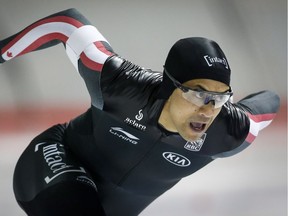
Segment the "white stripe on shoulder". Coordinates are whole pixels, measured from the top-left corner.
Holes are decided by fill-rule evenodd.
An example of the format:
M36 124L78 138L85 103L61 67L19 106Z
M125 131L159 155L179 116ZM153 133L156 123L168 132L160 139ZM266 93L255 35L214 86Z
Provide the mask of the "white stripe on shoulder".
M69 58L76 69L78 70L78 60L80 55L90 44L95 42L98 41L104 41L108 42L104 37L97 29L97 28L91 25L86 25L77 29L73 32L69 38L66 43L66 52Z
M97 41L106 41L108 44L108 42L100 32L94 26L90 25L87 25L83 26L74 31L67 41L66 43L73 51L77 56L81 56L80 55L85 49L88 46L92 43L93 43Z

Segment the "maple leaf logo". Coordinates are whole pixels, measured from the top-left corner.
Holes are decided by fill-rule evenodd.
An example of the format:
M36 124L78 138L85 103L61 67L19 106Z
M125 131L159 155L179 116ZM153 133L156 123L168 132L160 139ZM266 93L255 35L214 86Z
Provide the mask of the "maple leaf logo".
M7 55L9 58L12 58L13 56L12 52L9 52L8 50Z

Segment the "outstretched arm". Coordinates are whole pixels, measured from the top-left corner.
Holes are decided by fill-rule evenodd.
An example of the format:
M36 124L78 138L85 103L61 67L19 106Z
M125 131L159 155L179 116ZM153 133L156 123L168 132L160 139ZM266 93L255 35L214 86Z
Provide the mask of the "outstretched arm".
M231 156L243 150L249 146L255 139L261 130L268 126L272 121L275 117L279 109L280 104L280 100L278 95L273 92L269 91L262 91L257 93L249 95L238 102L234 104L229 102L225 104L221 112L222 116L226 119L227 131L230 136L234 137L235 143L239 143L230 150L218 154L214 156L214 158ZM233 146L233 143L230 145Z
M260 131L269 125L275 117L279 109L280 105L280 99L278 95L273 92L269 91L260 91L262 92L255 93L248 96L239 101L237 104L243 108L246 112L249 118L250 125L248 134L245 141L249 144L252 143Z
M109 43L95 27L91 25L89 21L75 9L69 9L64 11L57 13L42 19L32 24L16 34L6 39L0 41L0 63L3 63L16 57L38 50L50 47L60 43L64 45L67 55L75 67L80 73L84 79L92 99L92 103L101 108L103 102L99 84L100 76L99 74L102 70L104 64L108 57L115 55Z

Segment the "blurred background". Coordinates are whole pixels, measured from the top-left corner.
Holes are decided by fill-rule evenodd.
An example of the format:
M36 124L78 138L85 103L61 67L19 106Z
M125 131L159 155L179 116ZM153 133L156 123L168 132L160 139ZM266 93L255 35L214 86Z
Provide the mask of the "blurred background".
M1 0L0 15L0 40L14 34L33 22L48 15L74 6L87 17L107 39L118 54L144 67L160 71L170 48L178 39L193 36L207 37L217 41L225 53L232 69L232 86L235 93L234 99L237 100L252 92L269 89L279 94L281 98L281 108L277 117L270 127L264 130L250 147L242 153L230 158L218 160L195 174L185 179L157 200L143 212L140 216L172 216L176 215L219 216L287 216L287 1L283 0L176 0L148 0L144 1L132 0L88 0L84 1L66 0ZM13 195L12 184L13 170L19 156L32 138L52 124L67 121L89 108L89 96L83 81L68 59L62 46L58 45L52 48L33 53L0 65L0 216L21 216L25 215L17 205Z

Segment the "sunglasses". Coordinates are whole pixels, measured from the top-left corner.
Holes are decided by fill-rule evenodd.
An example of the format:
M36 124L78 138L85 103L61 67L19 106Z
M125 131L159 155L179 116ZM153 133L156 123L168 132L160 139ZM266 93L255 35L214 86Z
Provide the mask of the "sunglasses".
M230 98L233 94L233 93L230 86L228 91L223 93L207 91L204 90L192 89L188 87L184 86L171 75L168 72L164 66L164 72L173 83L176 87L182 90L182 97L191 103L192 103L199 107L206 105L212 102L214 106L214 108L219 108L223 106Z

